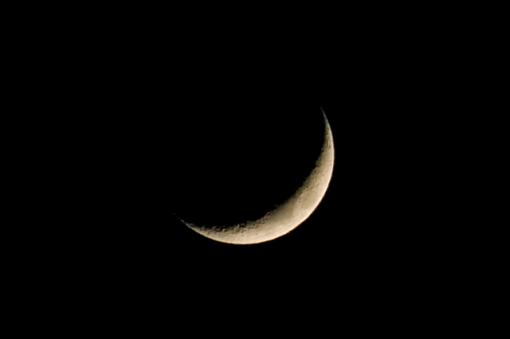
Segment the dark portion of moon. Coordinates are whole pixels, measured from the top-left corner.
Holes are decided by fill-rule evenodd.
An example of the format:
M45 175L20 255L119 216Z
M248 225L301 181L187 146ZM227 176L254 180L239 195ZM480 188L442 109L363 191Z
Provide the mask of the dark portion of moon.
M319 157L324 140L324 119L319 107L300 102L260 101L253 100L252 102L236 102L208 101L210 114L197 116L192 113L207 110L208 105L204 104L189 108L190 113L182 124L184 130L176 165L178 173L174 187L178 197L176 212L183 219L193 224L206 225L232 225L260 218L293 195L310 173Z

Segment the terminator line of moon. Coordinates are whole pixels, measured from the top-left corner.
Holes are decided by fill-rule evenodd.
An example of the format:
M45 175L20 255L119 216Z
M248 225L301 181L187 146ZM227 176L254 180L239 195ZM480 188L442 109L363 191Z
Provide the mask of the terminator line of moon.
M294 194L273 210L269 211L259 219L245 222L234 225L197 225L181 219L183 223L196 232L208 238L219 242L242 245L262 243L278 238L289 233L309 218L321 202L326 193L332 177L334 164L334 145L331 127L325 114L323 112L324 124L323 143L314 167Z

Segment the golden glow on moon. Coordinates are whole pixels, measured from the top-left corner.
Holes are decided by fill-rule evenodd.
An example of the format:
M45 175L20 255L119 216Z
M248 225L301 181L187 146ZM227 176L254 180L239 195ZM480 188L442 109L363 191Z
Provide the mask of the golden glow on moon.
M259 219L228 227L201 226L192 224L182 220L186 225L198 233L208 238L221 242L233 244L254 244L273 240L286 234L293 230L307 219L317 207L326 193L328 187L332 176L334 164L334 148L332 130L326 117L324 114L325 124L324 141L320 155L313 169L300 188L285 202Z

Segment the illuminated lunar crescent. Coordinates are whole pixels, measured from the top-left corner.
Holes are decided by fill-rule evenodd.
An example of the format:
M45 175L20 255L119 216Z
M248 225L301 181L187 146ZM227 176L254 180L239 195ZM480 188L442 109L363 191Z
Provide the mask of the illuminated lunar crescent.
M297 191L283 203L257 220L249 221L231 226L203 226L197 225L181 220L185 224L190 228L200 234L208 238L221 242L233 244L253 244L260 243L272 240L282 236L293 230L307 219L314 211L320 203L326 192L332 177L334 162L334 147L332 130L324 113L324 139L320 154L313 169Z

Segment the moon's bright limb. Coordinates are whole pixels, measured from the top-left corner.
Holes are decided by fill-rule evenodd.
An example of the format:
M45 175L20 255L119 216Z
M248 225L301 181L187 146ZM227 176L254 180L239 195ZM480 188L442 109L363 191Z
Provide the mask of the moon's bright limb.
M332 176L334 164L334 147L332 131L325 114L323 114L325 123L324 140L319 158L317 160L314 168L298 190L285 202L259 219L254 221L250 221L232 226L202 226L193 224L182 220L186 225L198 233L208 238L221 242L233 244L254 244L269 241L285 235L294 229L307 219L317 207L326 193L328 187Z

